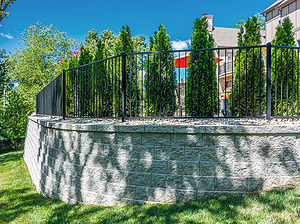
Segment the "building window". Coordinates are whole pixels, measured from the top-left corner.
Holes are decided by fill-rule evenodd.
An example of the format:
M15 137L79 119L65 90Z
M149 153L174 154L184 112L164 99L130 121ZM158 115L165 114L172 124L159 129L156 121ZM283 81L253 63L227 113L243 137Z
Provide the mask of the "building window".
M299 48L300 46L300 40L297 40L298 46Z

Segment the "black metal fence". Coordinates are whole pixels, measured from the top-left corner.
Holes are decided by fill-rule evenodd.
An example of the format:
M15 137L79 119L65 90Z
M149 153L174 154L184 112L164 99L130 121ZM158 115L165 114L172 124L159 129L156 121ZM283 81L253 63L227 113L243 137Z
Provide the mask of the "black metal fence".
M38 114L47 115L60 116L64 116L64 95L63 91L64 85L63 75L62 74L57 77L37 94L36 99L36 113Z
M65 71L41 91L37 94L37 114L71 117L122 117L123 119L133 117L212 117L257 117L270 119L274 117L299 117L299 48L295 47L276 46L268 45L240 47L154 52L128 53L124 52L120 55L74 68Z

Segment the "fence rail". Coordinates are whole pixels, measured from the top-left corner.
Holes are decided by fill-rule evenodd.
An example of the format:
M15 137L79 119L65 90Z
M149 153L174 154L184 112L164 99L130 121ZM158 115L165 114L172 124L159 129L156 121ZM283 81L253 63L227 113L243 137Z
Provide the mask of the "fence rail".
M271 119L273 117L299 117L299 48L295 47L277 46L268 45L225 48L219 48L171 51L126 53L106 59L66 70L41 91L37 95L36 109L38 114L71 117L122 117L122 119L133 117L208 117L212 118L225 117L239 118L244 117L255 117Z

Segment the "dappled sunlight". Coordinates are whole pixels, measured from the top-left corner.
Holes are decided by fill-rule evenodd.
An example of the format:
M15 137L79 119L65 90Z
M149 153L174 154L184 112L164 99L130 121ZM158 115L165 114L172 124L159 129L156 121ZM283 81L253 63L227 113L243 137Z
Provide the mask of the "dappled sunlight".
M298 168L299 156L297 148L298 144L298 137L287 129L271 128L266 126L266 130L255 126L186 126L142 125L132 126L110 125L87 125L52 122L39 124L29 118L28 129L24 157L38 191L51 198L60 199L69 203L84 203L100 205L125 205L137 203L169 203L209 199L213 197L226 196L235 193L243 193L268 189L300 180Z

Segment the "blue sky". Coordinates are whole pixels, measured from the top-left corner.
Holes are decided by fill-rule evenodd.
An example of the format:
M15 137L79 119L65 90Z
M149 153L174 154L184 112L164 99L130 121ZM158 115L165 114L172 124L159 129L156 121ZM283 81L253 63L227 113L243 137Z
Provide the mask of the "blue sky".
M9 52L14 52L13 49L18 48L18 41L20 41L20 33L39 20L44 25L53 24L58 30L66 32L67 37L73 39L78 43L84 42L84 38L88 31L94 28L100 33L104 30L109 29L117 35L122 26L127 24L130 28L133 36L141 34L147 38L153 35L154 31L158 29L159 24L163 24L172 41L178 48L185 47L186 43L191 37L192 30L194 19L202 17L204 13L214 15L213 22L215 27L235 27L236 23L262 11L276 1L274 0L237 0L223 1L217 0L213 1L203 0L188 0L184 1L174 0L155 0L149 1L127 0L110 0L106 1L100 0L81 1L77 0L17 0L7 11L11 13L7 19L3 19L0 25L0 49L5 49Z

